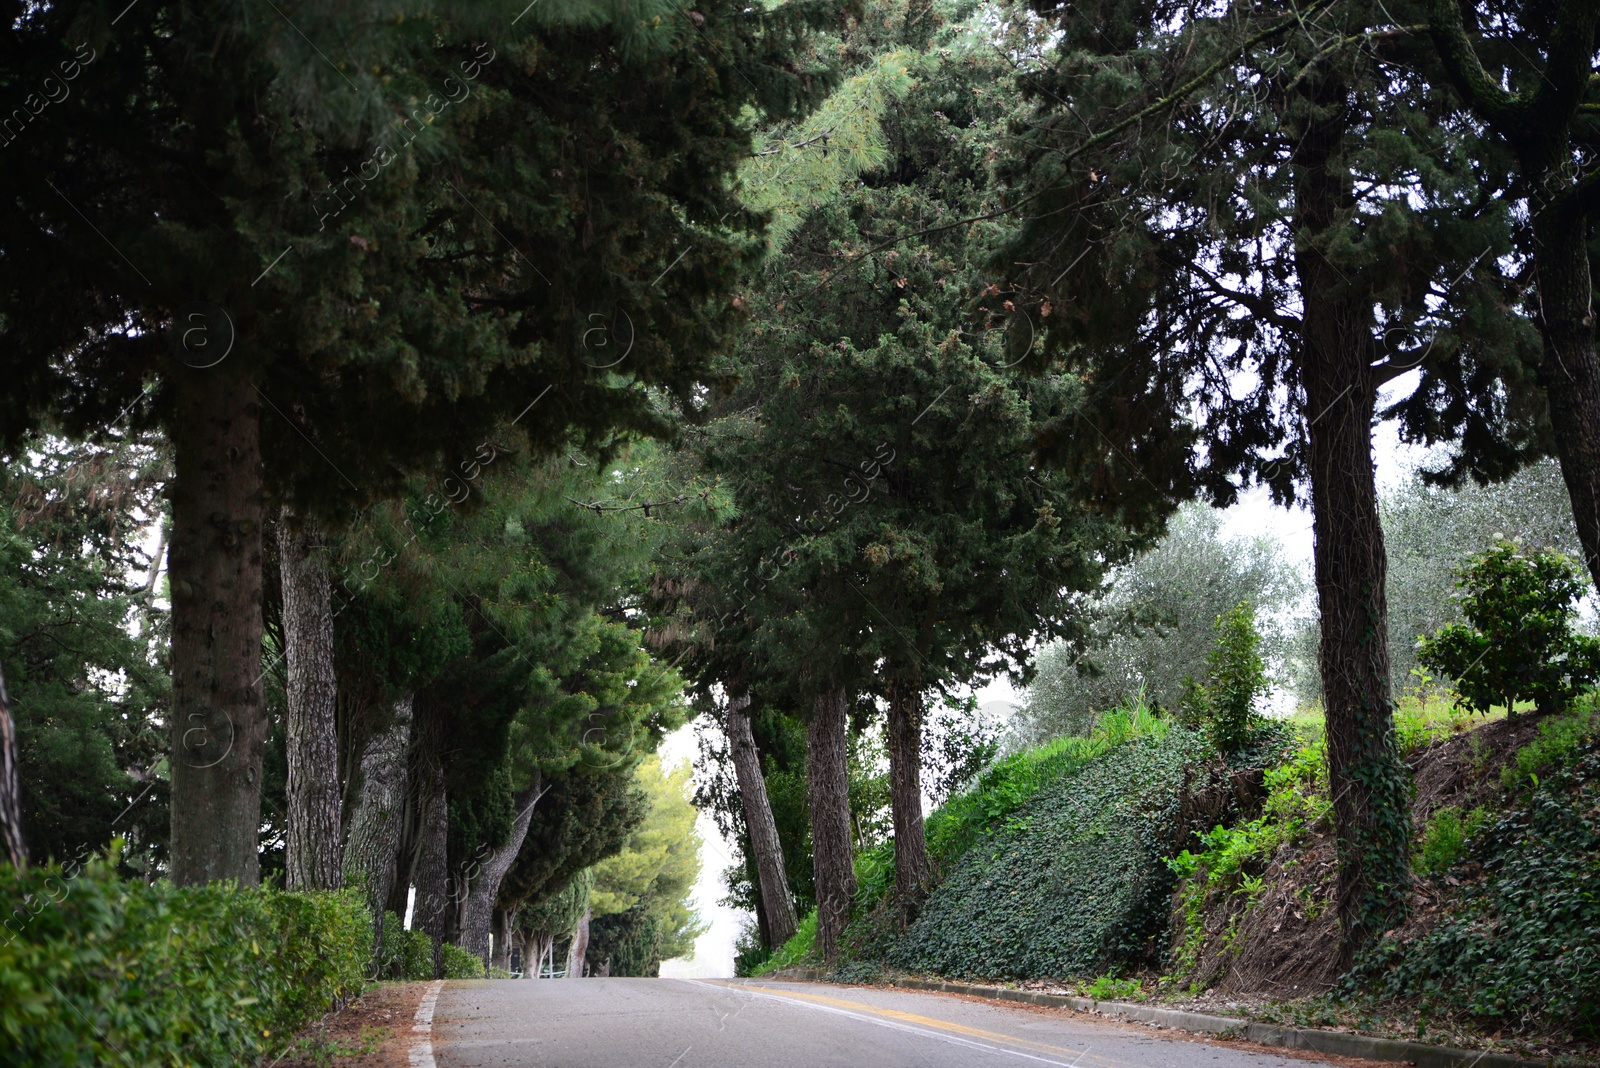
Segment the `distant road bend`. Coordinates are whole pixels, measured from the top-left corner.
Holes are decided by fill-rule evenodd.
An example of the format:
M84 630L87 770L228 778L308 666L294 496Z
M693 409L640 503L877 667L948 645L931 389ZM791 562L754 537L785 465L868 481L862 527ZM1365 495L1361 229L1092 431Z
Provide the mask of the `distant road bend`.
M431 1029L432 1055L438 1068L845 1068L1026 1068L1039 1065L1083 1068L1301 1068L1325 1062L1225 1046L1058 1011L1037 1011L915 991L752 980L610 979L452 982L440 991Z

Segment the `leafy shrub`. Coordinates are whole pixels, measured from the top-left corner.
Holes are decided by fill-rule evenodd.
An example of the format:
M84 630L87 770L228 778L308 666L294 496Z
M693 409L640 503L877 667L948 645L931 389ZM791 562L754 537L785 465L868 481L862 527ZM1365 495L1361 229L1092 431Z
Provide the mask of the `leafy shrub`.
M443 964L443 978L448 979L482 979L486 977L485 967L481 959L469 951L448 943L441 945Z
M405 930L400 919L394 912L385 912L382 948L379 960L379 975L390 979L414 981L428 980L435 978L432 940L421 929Z
M1163 862L1177 814L1187 768L1213 758L1211 748L1202 732L1174 727L1120 744L1047 786L958 861L946 881L930 895L922 913L891 952L889 962L910 969L947 975L1016 978L1099 973L1109 965L1147 957L1164 936L1172 874Z
M1562 767L1547 775L1518 805L1469 841L1468 852L1483 865L1484 877L1464 886L1459 909L1420 939L1381 941L1341 983L1340 993L1349 998L1411 998L1432 1014L1463 1014L1488 1020L1495 1026L1530 1029L1561 1028L1571 1035L1592 1038L1600 1034L1600 896L1594 889L1595 872L1600 870L1600 742L1591 737L1571 752Z
M1260 653L1262 637L1255 625L1254 610L1248 602L1241 602L1217 618L1214 625L1214 645L1208 657L1206 675L1203 681L1186 680L1181 709L1186 722L1194 726L1206 726L1218 750L1227 754L1248 747L1261 720L1255 709L1269 689L1265 663Z
M510 970L496 966L491 966L488 970L487 977L490 979L511 979L513 976Z
M78 875L65 881L59 868L0 869L0 899L16 904L0 948L0 1045L9 1063L48 1065L149 1065L246 1063L284 1047L302 1025L361 990L372 953L372 920L358 889L327 893L289 893L221 884L179 890L163 882L149 886L116 878L113 858L94 861Z
M817 918L816 911L812 910L799 924L796 933L790 940L773 952L770 958L755 968L751 974L757 976L814 962Z
M757 969L771 959L773 952L761 942L758 925L754 922L748 920L742 924L734 945L734 976L739 977L747 977L757 974Z
M1424 833L1420 847L1413 856L1413 866L1418 875L1440 874L1452 867L1465 855L1468 842L1489 819L1489 812L1480 805L1464 815L1455 806L1443 806L1434 813Z
M1502 538L1490 550L1473 558L1460 573L1461 607L1467 622L1451 624L1419 642L1418 659L1427 668L1455 678L1458 691L1469 706L1485 713L1494 705L1502 705L1511 713L1517 700L1532 700L1540 712L1561 712L1579 691L1600 678L1600 639L1572 633L1576 603L1587 587L1582 573L1570 559L1553 549L1525 551L1516 543Z

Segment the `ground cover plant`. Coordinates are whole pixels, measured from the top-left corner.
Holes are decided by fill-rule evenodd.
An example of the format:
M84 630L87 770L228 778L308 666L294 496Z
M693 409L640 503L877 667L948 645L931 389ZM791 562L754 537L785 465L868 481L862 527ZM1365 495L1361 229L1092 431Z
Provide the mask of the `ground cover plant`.
M1174 880L1162 860L1168 854L1188 769L1207 760L1211 750L1203 731L1168 725L1113 749L1041 789L1035 798L1014 811L999 830L967 851L890 954L890 963L912 970L959 977L1016 978L1096 974L1111 964L1142 960L1165 944L1165 901Z
M1592 715L1583 708L1521 750L1505 770L1528 767L1527 774L1514 777L1512 799L1503 812L1444 817L1444 833L1432 826L1434 875L1465 883L1451 912L1429 931L1381 940L1340 985L1339 993L1359 1005L1392 1000L1415 1012L1424 1024L1431 1017L1466 1019L1484 1028L1537 1033L1555 1030L1582 1042L1600 1038L1600 896L1595 893L1595 874L1600 871L1600 742Z

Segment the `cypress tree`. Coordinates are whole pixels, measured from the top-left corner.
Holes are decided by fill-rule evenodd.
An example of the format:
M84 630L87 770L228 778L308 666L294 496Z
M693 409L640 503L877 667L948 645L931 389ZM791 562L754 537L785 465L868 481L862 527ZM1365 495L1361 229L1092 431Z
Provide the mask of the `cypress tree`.
M1062 10L1040 7L1062 33L1060 46L1024 81L1036 105L1015 155L1019 234L1004 256L1012 281L990 298L1034 316L1046 333L1039 360L1083 377L1086 401L1051 433L1059 462L1108 487L1108 502L1126 514L1160 514L1197 491L1224 506L1257 479L1285 502L1306 486L1314 517L1315 574L1322 625L1320 656L1340 857L1338 908L1345 956L1404 916L1408 884L1406 783L1393 743L1386 640L1385 561L1371 454L1379 387L1417 367L1424 398L1454 391L1464 410L1446 414L1456 428L1497 430L1480 453L1503 465L1527 428L1497 426L1494 397L1462 397L1462 383L1495 383L1512 374L1529 343L1495 263L1511 250L1508 212L1472 173L1484 143L1436 102L1429 80L1406 66L1425 50L1419 22L1396 27L1381 6L1346 2L1287 17L1276 5L1233 5L1224 14L1182 3L1131 7L1109 2Z

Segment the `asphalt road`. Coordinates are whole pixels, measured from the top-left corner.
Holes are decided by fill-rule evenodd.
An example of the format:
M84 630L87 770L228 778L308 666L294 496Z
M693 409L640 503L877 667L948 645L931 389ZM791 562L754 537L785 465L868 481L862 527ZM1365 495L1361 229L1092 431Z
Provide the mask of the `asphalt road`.
M752 980L589 979L455 982L443 986L432 1021L432 1045L438 1068L812 1068L837 1065L852 1068L1026 1068L1037 1065L1089 1068L1302 1068L1319 1062L1215 1044L1063 1011L1016 1008L915 991Z

